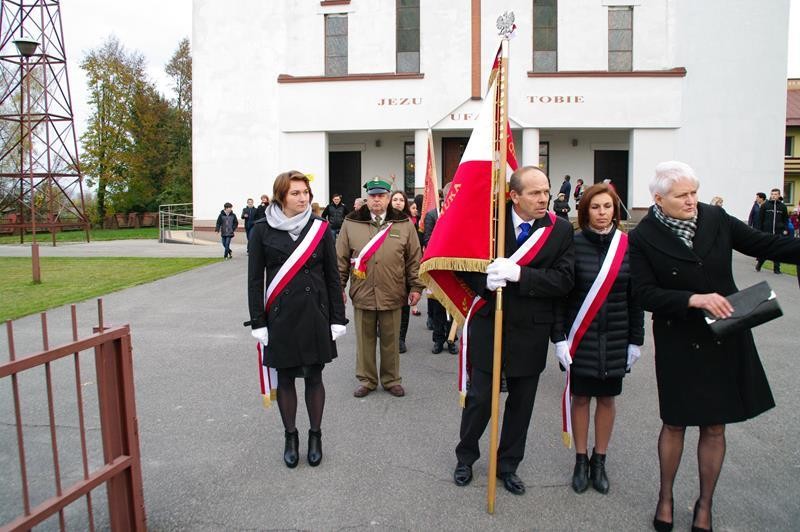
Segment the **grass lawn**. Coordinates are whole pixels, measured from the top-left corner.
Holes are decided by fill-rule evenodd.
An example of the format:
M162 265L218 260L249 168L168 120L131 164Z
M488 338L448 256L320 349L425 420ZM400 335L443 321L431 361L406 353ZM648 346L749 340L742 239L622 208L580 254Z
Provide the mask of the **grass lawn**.
M69 258L41 257L42 284L36 285L32 283L30 258L9 257L0 259L0 321L13 319L70 303L74 303L166 277L201 266L221 261L217 258L134 258L124 257L86 258Z
M797 276L797 266L793 264L781 263L781 272L784 274L788 274L793 276ZM772 261L767 260L762 267L762 271L772 272L774 267Z
M121 240L132 239L158 239L160 230L156 227L149 227L147 228L115 229L94 229L90 230L90 240L95 241ZM57 233L56 242L85 242L85 233L82 231L63 231ZM2 235L0 238L0 244L19 244L19 235ZM37 242L44 244L52 242L50 233L42 233L37 230ZM30 234L25 234L25 243L30 243L32 239Z

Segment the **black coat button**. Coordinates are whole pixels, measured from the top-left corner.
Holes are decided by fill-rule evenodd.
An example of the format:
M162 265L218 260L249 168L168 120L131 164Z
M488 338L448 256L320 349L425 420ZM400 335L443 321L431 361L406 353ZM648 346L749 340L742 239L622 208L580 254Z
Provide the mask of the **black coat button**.
M310 292L311 288L307 286L306 288L305 286L305 290L306 292Z
M304 273L308 274L309 273L309 269L307 267L305 270L304 268Z

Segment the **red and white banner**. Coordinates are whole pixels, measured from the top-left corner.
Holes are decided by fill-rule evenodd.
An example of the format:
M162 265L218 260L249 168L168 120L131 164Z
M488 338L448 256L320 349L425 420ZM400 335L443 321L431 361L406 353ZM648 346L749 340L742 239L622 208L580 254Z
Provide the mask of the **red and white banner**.
M351 260L352 271L353 275L361 279L366 278L367 263L370 259L380 247L386 239L393 224L389 223L386 227L374 235L360 251L358 255Z
M432 134L430 129L428 129L428 137L427 160L426 171L421 212L418 213L419 220L418 225L420 231L425 231L424 224L425 215L431 210L439 208L438 178L436 172Z
M271 281L265 291L265 314L269 316L269 310L277 297L309 259L328 229L328 222L321 220L314 220L307 234L281 267ZM259 359L259 377L264 406L268 408L277 396L277 371L264 365L264 357L267 347L259 342L257 348Z
M521 266L529 264L539 252L548 240L555 224L556 215L552 212L547 212L552 224L538 229L508 258ZM468 333L470 317L486 304L486 300L479 296L475 296L467 313L462 330L459 363L459 389L461 406L465 407L467 376Z
M606 255L598 274L580 307L567 338L570 354L573 358L582 339L595 317L597 313L604 303L619 273L628 245L628 235L617 229L611 241ZM571 448L572 444L571 398L570 381L570 369L566 368L565 386L562 396L561 404L562 408L562 439L566 447Z
M492 220L493 196L492 183L494 134L497 126L496 122L498 79L494 78L486 95L479 115L443 206L437 223L424 254L420 269L420 277L458 323L463 323L475 297L474 292L455 275L455 271L484 272L493 256ZM512 171L518 168L512 138L509 134L507 146L507 162ZM510 134L507 124L504 129Z

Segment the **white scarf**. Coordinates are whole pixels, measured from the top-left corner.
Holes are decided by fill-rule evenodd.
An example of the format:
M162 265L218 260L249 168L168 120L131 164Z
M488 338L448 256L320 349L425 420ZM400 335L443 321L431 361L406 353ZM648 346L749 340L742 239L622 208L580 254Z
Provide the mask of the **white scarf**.
M288 232L293 241L296 241L308 222L311 216L311 207L309 204L305 211L288 219L277 202L272 202L267 208L265 213L267 221L271 228Z

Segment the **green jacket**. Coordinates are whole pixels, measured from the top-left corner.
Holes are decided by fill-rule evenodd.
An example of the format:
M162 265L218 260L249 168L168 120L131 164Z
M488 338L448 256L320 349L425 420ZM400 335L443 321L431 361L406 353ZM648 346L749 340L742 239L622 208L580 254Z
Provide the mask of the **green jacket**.
M421 251L419 240L414 226L406 215L390 206L387 211L382 227L389 223L393 224L386 239L367 264L366 279L360 279L351 274L351 261L380 229L373 224L369 208L365 205L347 216L336 241L336 249L340 280L343 288L350 281L349 295L354 307L367 310L394 310L406 305L409 293L414 292L422 293L424 287L418 276Z

